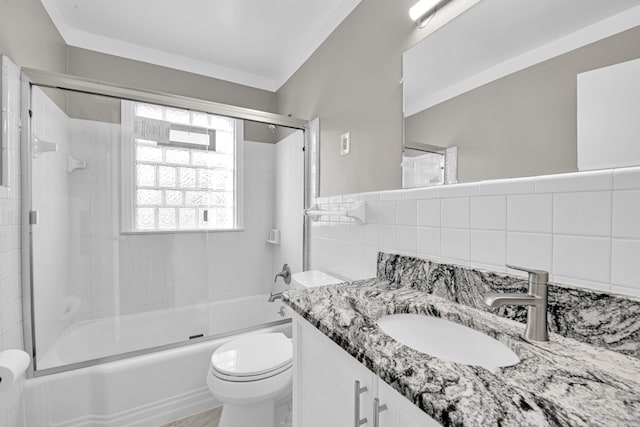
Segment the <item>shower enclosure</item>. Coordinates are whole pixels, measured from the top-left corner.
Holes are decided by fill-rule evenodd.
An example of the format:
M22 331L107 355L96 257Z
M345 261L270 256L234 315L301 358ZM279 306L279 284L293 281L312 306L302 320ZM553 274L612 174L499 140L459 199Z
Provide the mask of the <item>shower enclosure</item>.
M248 109L177 96L135 90L27 69L23 74L22 98L24 131L22 145L23 197L23 238L25 346L32 355L35 377L209 339L287 320L279 315L279 303L267 303L267 294L274 290L273 275L286 260L296 271L303 268L304 225L301 213L305 203L305 161L306 121ZM282 228L282 246L271 245L266 241L272 228Z

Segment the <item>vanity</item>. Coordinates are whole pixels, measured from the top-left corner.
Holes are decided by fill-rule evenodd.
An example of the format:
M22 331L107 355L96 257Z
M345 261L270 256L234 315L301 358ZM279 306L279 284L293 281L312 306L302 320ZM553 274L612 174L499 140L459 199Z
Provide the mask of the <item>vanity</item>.
M470 426L511 425L517 426L576 425L634 426L640 422L640 300L561 285L549 284L549 342L540 342L523 338L527 309L518 305L489 309L483 301L483 295L492 292L527 292L527 282L524 278L409 257L379 253L377 278L306 290L285 292L284 301L294 310L294 425L301 427L340 426L407 427L449 425ZM516 361L496 362L460 363L420 352L389 336L389 325L379 319L394 319L398 313L424 316L452 322L483 333L514 353Z

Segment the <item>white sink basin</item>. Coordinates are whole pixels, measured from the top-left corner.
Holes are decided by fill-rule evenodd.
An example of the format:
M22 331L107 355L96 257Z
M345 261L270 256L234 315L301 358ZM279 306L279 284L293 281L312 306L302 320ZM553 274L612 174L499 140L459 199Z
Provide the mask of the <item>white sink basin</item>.
M388 335L401 343L418 351L441 359L469 365L481 366L487 368L504 367L517 364L520 360L514 352L502 343L487 335L462 325L443 319L425 315L409 314L395 314L382 317L377 322L378 326Z

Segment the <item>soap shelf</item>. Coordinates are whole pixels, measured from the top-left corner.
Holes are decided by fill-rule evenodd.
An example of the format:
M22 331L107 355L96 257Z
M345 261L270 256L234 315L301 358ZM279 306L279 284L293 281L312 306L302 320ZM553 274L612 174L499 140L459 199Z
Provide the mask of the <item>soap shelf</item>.
M86 169L87 165L85 161L81 161L76 159L69 155L67 159L67 170L70 174L71 173L76 170L81 169Z
M317 221L323 216L340 216L354 219L357 224L362 225L366 223L365 218L365 202L358 202L351 208L339 210L329 210L319 209L317 205L315 205L304 211L305 215L310 217L311 220Z
M266 242L272 245L280 245L281 241L281 231L275 228L270 230L268 241Z
M34 136L33 141L33 158L37 158L41 154L45 152L54 152L58 151L58 144L40 139Z

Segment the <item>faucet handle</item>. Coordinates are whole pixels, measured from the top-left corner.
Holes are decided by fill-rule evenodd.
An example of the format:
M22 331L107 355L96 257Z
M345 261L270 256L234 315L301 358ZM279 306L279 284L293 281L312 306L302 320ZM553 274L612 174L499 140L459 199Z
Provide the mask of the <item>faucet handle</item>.
M546 271L515 266L507 264L506 263L506 267L510 269L522 271L529 273L529 282L533 284L542 285L547 285L549 273Z
M281 272L276 274L274 282L277 282L277 277L282 277L288 286L291 282L291 271L289 266L285 263L282 268Z

